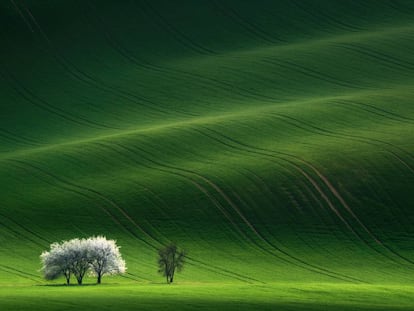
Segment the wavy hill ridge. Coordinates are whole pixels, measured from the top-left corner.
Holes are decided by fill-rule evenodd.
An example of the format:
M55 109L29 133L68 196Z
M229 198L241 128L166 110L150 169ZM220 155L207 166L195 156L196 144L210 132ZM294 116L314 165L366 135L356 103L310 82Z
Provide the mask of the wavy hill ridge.
M21 283L41 283L38 256L53 241L97 234L117 239L128 263L129 273L119 281L156 281L155 249L172 239L189 250L188 267L181 277L186 281L263 283L279 281L283 282L412 283L413 255L414 116L412 83L414 79L414 7L411 1L348 1L344 3L329 1L262 1L261 5L247 1L130 1L123 3L112 1L14 1L0 3L3 26L0 31L0 95L2 112L0 116L0 233L0 284Z

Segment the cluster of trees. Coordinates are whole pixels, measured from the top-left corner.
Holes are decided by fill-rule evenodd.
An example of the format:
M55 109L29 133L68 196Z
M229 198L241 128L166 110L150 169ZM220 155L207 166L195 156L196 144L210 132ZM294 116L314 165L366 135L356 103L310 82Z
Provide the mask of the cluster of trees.
M50 280L54 280L63 276L69 286L72 275L76 277L77 283L81 285L84 277L88 272L97 277L97 283L100 284L103 275L112 275L125 273L126 269L126 265L114 240L108 240L103 236L98 236L85 239L74 239L51 244L49 251L44 251L40 256L42 266L41 270L45 279ZM158 250L158 260L159 272L165 277L168 283L173 283L175 271L181 271L183 267L186 254L184 250L179 249L174 243L172 243Z
M97 283L100 284L103 276L104 275L125 273L126 269L125 261L123 260L118 247L114 240L108 240L102 236L98 236L85 239L75 239L51 244L50 251L44 251L40 256L42 264L42 271L46 280L53 280L58 278L64 276L68 285L70 284L70 280L72 275L76 277L78 284L81 285L84 277L88 272L97 277Z

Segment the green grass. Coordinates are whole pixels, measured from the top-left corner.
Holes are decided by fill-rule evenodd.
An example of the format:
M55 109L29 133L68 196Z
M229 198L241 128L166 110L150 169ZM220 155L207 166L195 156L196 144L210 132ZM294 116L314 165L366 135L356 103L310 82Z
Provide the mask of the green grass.
M80 287L48 286L4 288L0 289L2 304L6 309L55 310L69 310L80 305L89 310L111 310L115 308L125 310L153 310L158 307L167 310L195 310L215 310L219 309L234 310L333 310L412 310L412 296L414 292L413 287L395 286L387 286L336 284L288 284L281 283L262 285L238 285L222 283L207 284L193 283L176 285L142 284L87 286Z
M124 309L186 306L190 309L199 308L315 310L335 309L364 310L414 309L409 299L414 283L414 195L414 89L414 7L412 1L235 1L108 1L15 1L0 2L0 109L0 309L96 308L92 295L103 301L103 309L114 308L113 301L122 301ZM41 279L39 256L54 241L101 234L119 241L129 270L124 277L104 278L105 287L58 287L63 281L47 282ZM173 287L164 286L156 268L156 249L172 240L189 252L188 263ZM162 295L171 295L172 304Z

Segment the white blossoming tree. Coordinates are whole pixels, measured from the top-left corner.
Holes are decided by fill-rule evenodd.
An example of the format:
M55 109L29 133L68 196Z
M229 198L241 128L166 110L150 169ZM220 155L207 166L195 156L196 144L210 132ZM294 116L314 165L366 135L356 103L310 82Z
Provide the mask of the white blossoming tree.
M69 249L68 242L62 242L61 244L57 243L53 243L50 247L50 251L44 251L40 256L42 264L42 270L45 280L53 280L58 278L64 276L66 280L66 284L69 285L72 272L72 265L73 261L71 253Z
M79 286L81 285L84 277L88 271L90 267L90 260L88 257L88 245L87 240L83 239L73 239L65 243L69 244L66 248L69 254L68 255L71 261L71 271L76 278Z
M102 236L85 239L74 239L51 244L50 251L44 251L40 256L42 264L42 271L45 279L49 280L53 280L58 278L64 276L66 280L66 284L70 284L71 275L75 276L79 285L81 285L84 277L88 271L97 277L97 283L100 284L103 275L109 275L125 273L126 269L125 263L114 240L108 240Z
M88 254L89 262L91 267L91 271L97 278L97 283L100 284L103 275L107 274L108 275L120 274L125 273L126 269L125 261L123 260L119 250L119 246L117 246L115 240L108 240L102 236L92 237L87 240L88 248Z

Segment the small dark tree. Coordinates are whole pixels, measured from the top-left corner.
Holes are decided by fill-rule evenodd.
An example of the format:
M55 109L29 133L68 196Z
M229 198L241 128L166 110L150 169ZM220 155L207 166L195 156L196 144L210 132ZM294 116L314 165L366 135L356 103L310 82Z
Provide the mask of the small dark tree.
M184 263L185 255L186 255L184 250L179 250L177 246L173 242L165 247L159 249L158 254L159 255L158 260L159 272L165 276L168 283L173 283L175 271L181 271L183 267Z

